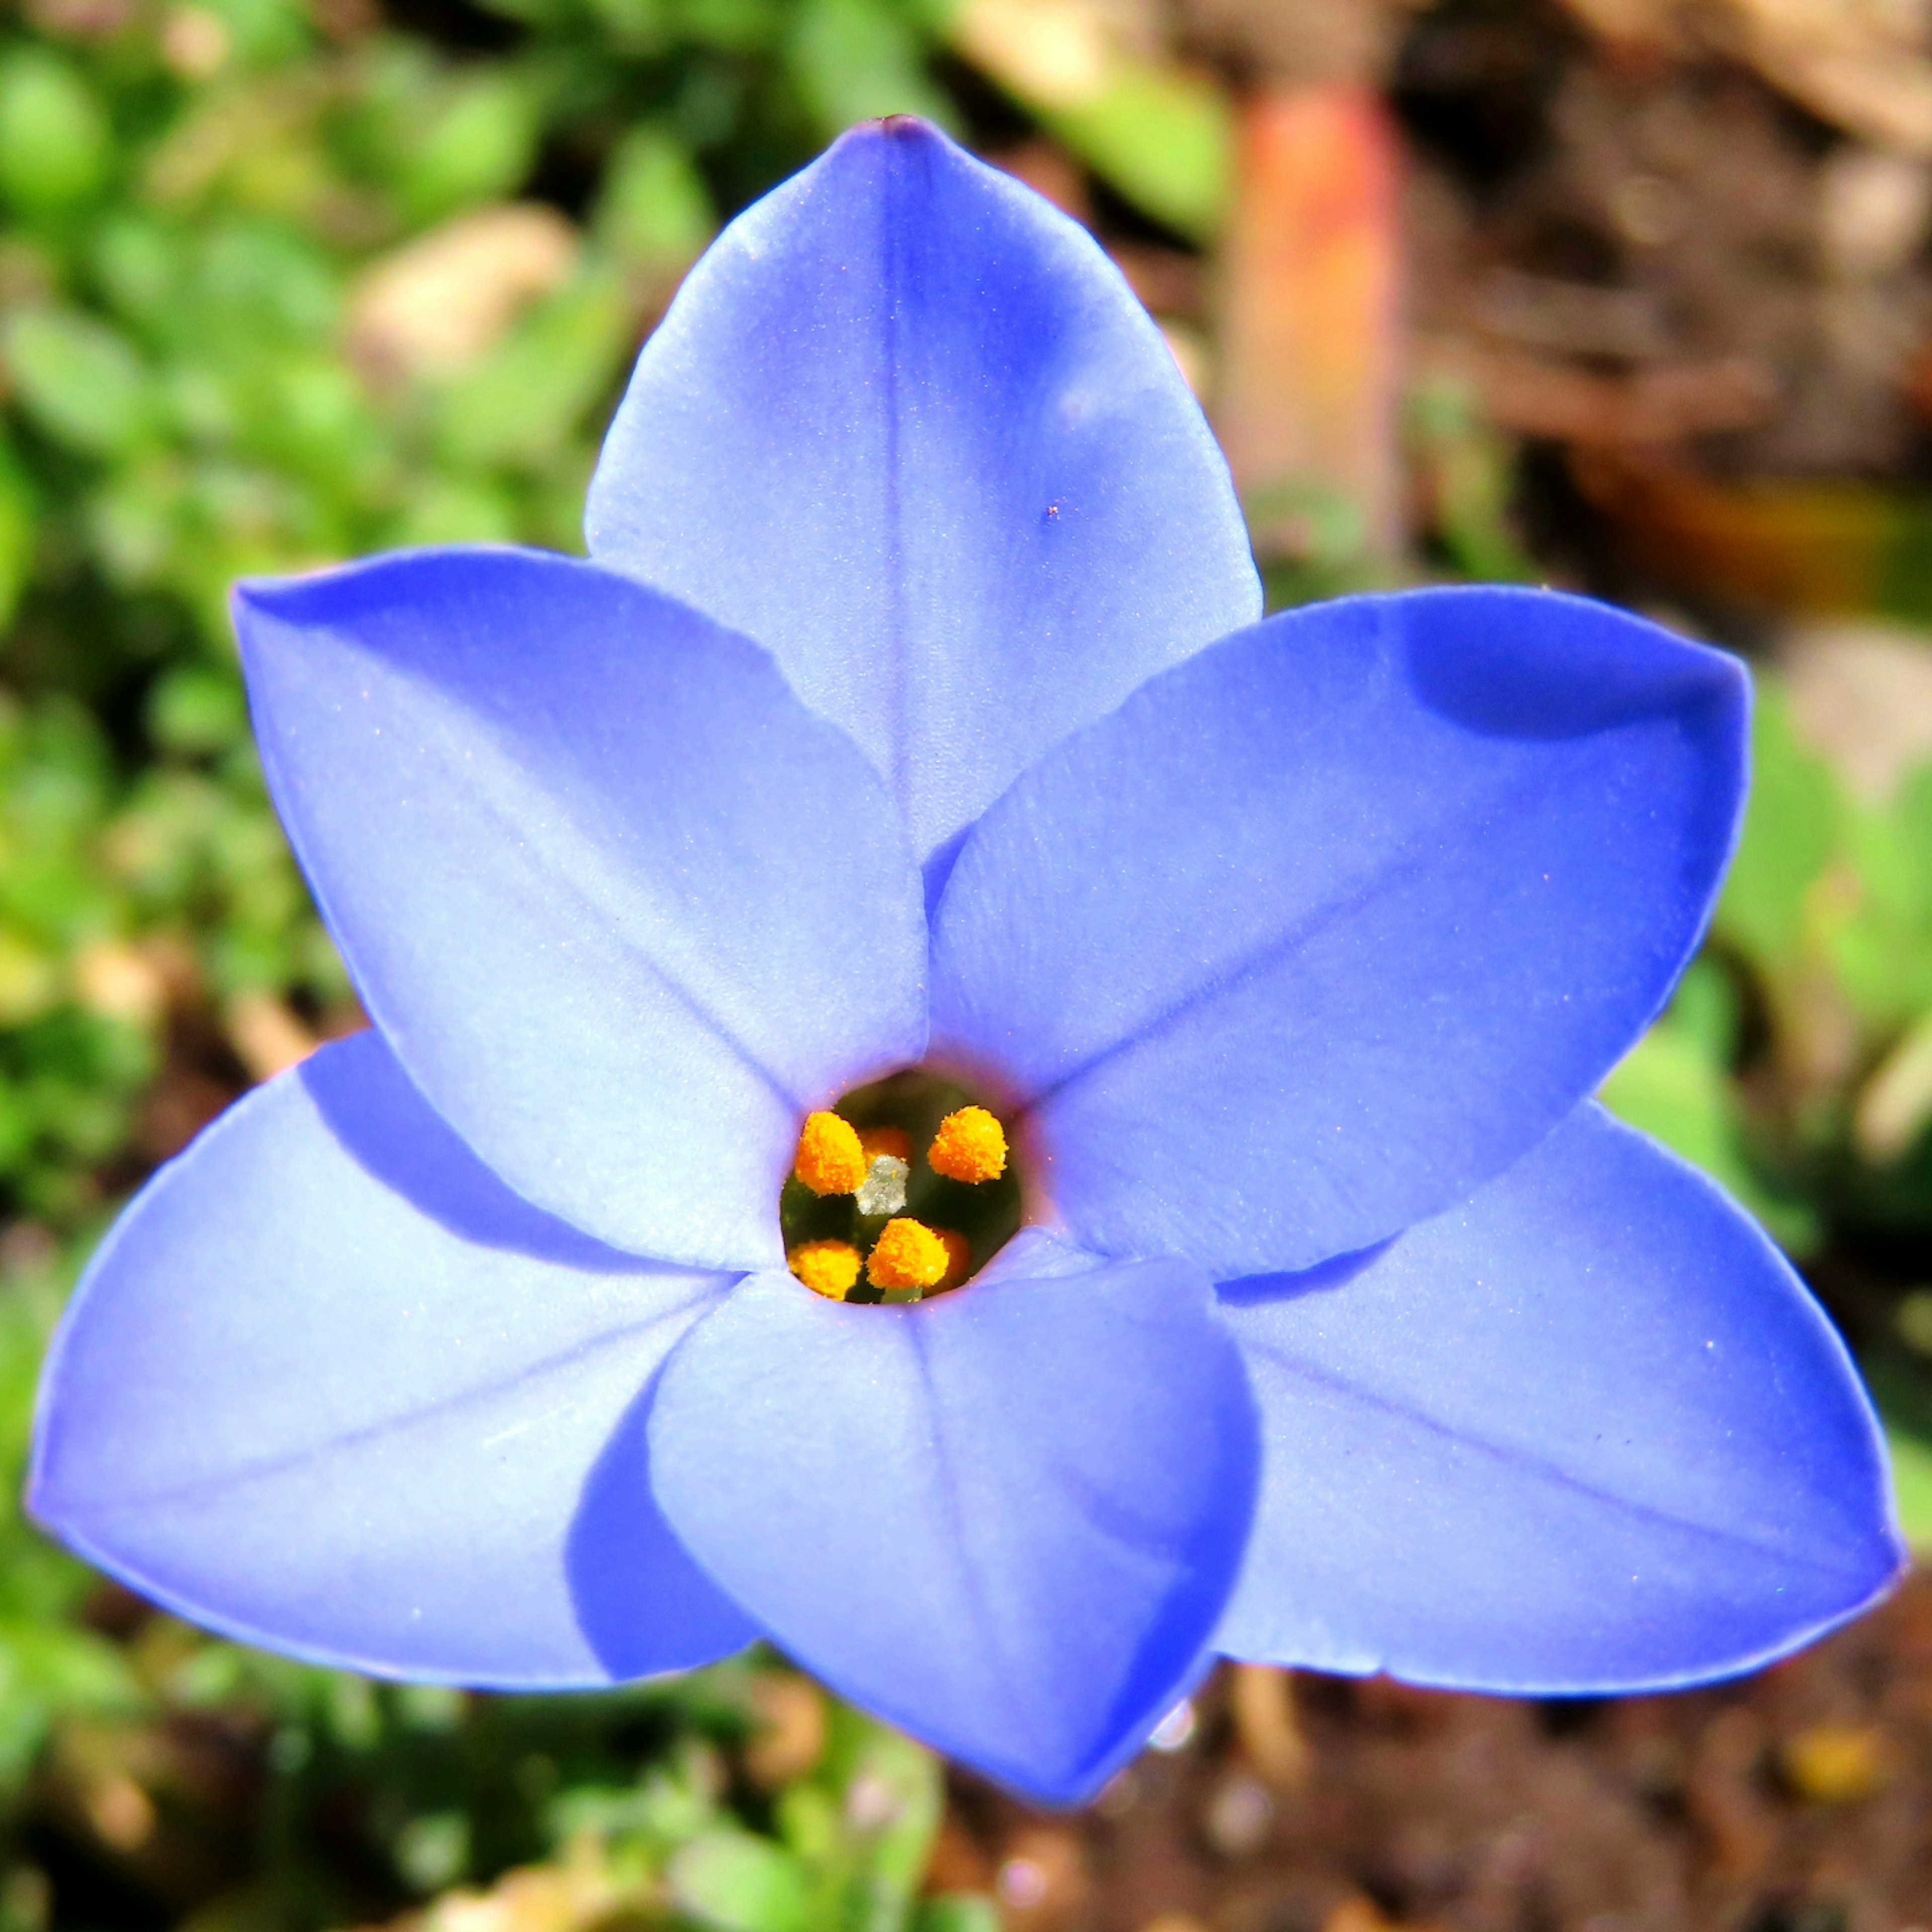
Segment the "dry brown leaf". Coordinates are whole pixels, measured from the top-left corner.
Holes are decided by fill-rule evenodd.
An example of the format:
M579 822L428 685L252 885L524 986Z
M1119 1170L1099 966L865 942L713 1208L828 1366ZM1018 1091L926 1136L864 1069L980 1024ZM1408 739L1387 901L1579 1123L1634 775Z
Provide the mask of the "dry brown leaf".
M351 351L367 374L378 380L456 374L487 355L525 308L562 285L574 270L581 250L578 231L562 214L542 204L519 203L486 208L462 215L374 262L361 277L349 302Z
M228 1003L224 1012L224 1030L238 1058L254 1078L264 1082L308 1058L321 1043L318 1038L282 1001L265 992L238 995Z

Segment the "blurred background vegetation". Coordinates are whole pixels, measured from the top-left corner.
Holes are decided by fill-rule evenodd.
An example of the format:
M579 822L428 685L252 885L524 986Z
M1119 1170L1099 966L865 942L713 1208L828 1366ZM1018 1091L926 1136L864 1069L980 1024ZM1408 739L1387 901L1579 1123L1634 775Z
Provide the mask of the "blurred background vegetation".
M1606 1097L1730 1186L1804 1265L1859 1351L1892 1426L1908 1522L1932 1540L1932 34L1918 0L5 0L0 5L0 1932L86 1926L308 1932L416 1914L429 1932L560 1932L608 1924L890 1932L1160 1922L1151 1878L1102 1900L1073 1834L1028 1819L940 1766L766 1658L603 1698L510 1701L381 1687L245 1653L158 1616L38 1538L15 1507L39 1356L68 1285L118 1201L238 1093L362 1019L266 803L224 609L230 584L404 544L503 538L573 550L596 443L636 347L716 226L859 118L926 113L1095 229L1154 314L1214 418L1244 491L1274 602L1426 579L1522 578L1592 590L1750 653L1760 669L1756 788L1743 848L1704 957ZM1217 1752L1174 1841L1210 1873L1255 1854L1309 1772L1288 1679L1246 1672L1178 1717L1166 1748ZM1879 1732L1826 1723L1738 1758L1740 1787L1831 1805L1883 1784ZM1227 1910L1214 1922L1360 1932L1423 1908L1396 1863L1281 1918ZM1732 1923L1772 1881L1714 1826L1718 1904L1676 1902L1654 1922ZM1478 1887L1436 1909L1448 1923L1544 1925ZM1180 1791L1151 1772L1107 1815Z

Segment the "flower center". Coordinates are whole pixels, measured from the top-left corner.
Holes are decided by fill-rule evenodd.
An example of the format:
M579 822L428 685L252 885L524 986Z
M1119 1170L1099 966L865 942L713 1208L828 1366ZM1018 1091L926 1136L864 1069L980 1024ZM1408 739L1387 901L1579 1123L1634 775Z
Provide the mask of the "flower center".
M790 1270L806 1287L831 1299L861 1303L916 1301L954 1288L970 1278L1018 1229L1022 1215L1022 1186L1001 1119L953 1080L916 1068L848 1093L830 1109L810 1114L802 1126L794 1172L781 1192L781 1222Z

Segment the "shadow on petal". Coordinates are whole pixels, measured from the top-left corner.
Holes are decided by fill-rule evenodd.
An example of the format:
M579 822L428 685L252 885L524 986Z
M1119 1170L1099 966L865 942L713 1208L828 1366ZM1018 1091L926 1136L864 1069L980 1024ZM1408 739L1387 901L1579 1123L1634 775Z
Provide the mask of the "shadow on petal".
M1546 591L1478 586L1425 591L1383 601L1384 621L1401 624L1407 669L1414 692L1428 709L1484 736L1535 740L1571 740L1672 714L1706 710L1738 716L1744 673L1734 659L1594 601Z
M580 1630L594 1654L615 1679L635 1678L661 1668L648 1646L650 1632L662 1623L704 1633L706 1646L721 1657L758 1640L759 1628L739 1613L691 1558L659 1509L649 1481L648 1420L662 1375L661 1369L626 1412L591 1470L568 1532L565 1558L567 1582Z
M392 1055L374 1049L374 1030L363 1036L372 1046L361 1052L347 1042L339 1052L314 1055L301 1067L299 1078L339 1146L374 1180L461 1240L590 1272L616 1274L647 1272L653 1264L603 1244L526 1202L488 1168L414 1088Z
M40 1521L130 1586L228 1635L336 1667L504 1690L561 1690L711 1661L747 1640L741 1616L661 1534L640 1462L628 1497L611 1446L677 1340L733 1291L736 1277L614 1257L527 1208L476 1162L396 1071L380 1034L340 1041L247 1096L153 1179L99 1250L70 1305L50 1358L35 1446L31 1504ZM586 1578L598 1641L586 1634L577 1586Z
M1370 1246L1340 1255L1301 1271L1249 1276L1217 1284L1216 1294L1222 1302L1240 1307L1288 1300L1346 1288L1370 1268L1401 1238L1396 1235Z

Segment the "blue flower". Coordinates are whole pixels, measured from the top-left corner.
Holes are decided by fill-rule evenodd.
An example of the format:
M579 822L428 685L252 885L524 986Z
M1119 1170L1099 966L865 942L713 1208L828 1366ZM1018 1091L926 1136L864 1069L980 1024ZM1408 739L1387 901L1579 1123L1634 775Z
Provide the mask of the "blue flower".
M1218 1654L1510 1692L1596 1692L1687 1683L1774 1658L1868 1604L1900 1564L1878 1432L1842 1346L1775 1249L1712 1186L1587 1098L1658 1010L1703 931L1744 787L1747 684L1731 659L1583 600L1503 590L1361 598L1265 621L1226 472L1156 332L1084 234L918 124L860 130L732 226L645 348L590 494L590 563L515 550L440 550L242 591L238 615L262 752L282 817L376 1024L246 1098L153 1180L101 1248L47 1370L32 1504L70 1544L158 1601L237 1636L372 1672L514 1688L586 1685L706 1662L764 1634L842 1692L1016 1788L1061 1801L1092 1792ZM962 1289L905 1306L823 1299L788 1274L781 1201L806 1116L908 1068L970 1088L1010 1128L1027 1222Z

